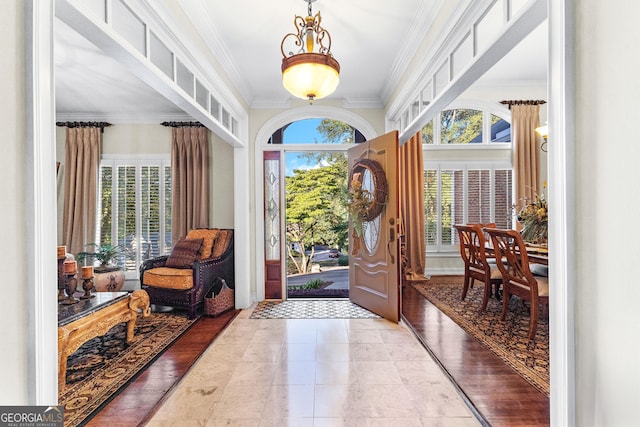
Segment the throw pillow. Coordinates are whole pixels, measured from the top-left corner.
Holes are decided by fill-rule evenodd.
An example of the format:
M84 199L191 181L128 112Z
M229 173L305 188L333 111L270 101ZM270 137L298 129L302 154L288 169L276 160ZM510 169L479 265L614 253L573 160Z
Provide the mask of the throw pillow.
M192 239L203 238L203 243L200 254L199 258L200 260L210 258L212 254L212 250L215 243L215 240L219 230L213 229L193 229L188 232L186 239Z
M203 239L199 238L200 239L182 239L177 242L172 250L172 251L165 264L166 267L177 268L191 268L198 256L202 247Z

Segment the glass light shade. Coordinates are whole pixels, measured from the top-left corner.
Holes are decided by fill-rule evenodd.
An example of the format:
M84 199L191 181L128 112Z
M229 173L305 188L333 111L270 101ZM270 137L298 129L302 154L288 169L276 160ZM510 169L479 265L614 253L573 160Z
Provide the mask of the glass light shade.
M541 136L546 139L548 136L548 125L546 124L544 125L539 127L534 130Z
M313 100L323 98L334 92L338 85L339 81L339 73L340 69L339 64L332 56L316 53L303 53L284 58L282 64L283 86L294 96L303 99Z

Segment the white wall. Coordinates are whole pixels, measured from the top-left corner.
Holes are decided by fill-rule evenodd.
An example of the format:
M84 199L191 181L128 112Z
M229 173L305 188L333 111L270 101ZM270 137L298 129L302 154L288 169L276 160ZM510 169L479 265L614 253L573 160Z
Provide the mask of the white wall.
M234 228L234 148L216 135L211 135L210 140L210 206L210 226L220 228Z
M640 57L637 53L637 44L640 39L640 26L637 19L640 14L640 2L629 0L606 2L598 0L573 1L575 12L575 156L576 166L575 177L576 219L575 224L576 278L575 282L576 366L576 424L580 426L625 426L638 425L638 411L640 400L640 311L638 307L640 288L637 275L640 252L635 229L631 227L636 221L635 214L640 212L640 199L637 189L640 178L640 144L638 140L640 85Z
M4 206L0 211L0 233L6 252L5 256L0 257L0 271L4 272L5 280L3 286L5 297L2 311L2 315L5 320L0 337L0 405L27 405L28 392L27 377L28 344L27 337L28 328L27 323L27 268L29 261L29 251L25 244L26 230L25 217L27 206L25 197L26 189L26 169L25 72L24 3L20 0L3 1L0 18L0 91L2 98L0 105L0 125L3 129L2 150L2 167L0 167L0 196Z

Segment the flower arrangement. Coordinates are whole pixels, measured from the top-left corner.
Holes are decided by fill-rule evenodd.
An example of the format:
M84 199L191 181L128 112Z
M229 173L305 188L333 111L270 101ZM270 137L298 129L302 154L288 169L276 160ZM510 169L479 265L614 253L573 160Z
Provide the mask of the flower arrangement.
M367 221L367 213L373 202L373 195L368 190L363 188L362 183L359 178L358 174L354 174L354 176L349 187L349 191L347 203L347 209L351 218L354 229L358 237L361 237L363 232L363 223Z
M539 244L546 244L548 235L548 203L545 198L544 194L536 194L533 200L529 202L525 199L527 203L518 213L517 219L523 226L521 233L523 240L530 243Z

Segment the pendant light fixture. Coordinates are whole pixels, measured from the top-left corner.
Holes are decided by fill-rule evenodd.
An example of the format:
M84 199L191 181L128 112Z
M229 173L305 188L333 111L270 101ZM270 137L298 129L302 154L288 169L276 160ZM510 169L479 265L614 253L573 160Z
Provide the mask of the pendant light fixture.
M295 16L294 23L297 32L286 34L281 42L282 62L282 71L283 85L293 96L313 102L314 100L323 98L334 92L339 82L340 65L331 53L331 37L328 31L321 27L321 16L319 11L314 17L312 13L312 3L316 0L305 0L308 4L308 15L305 19L300 16Z

